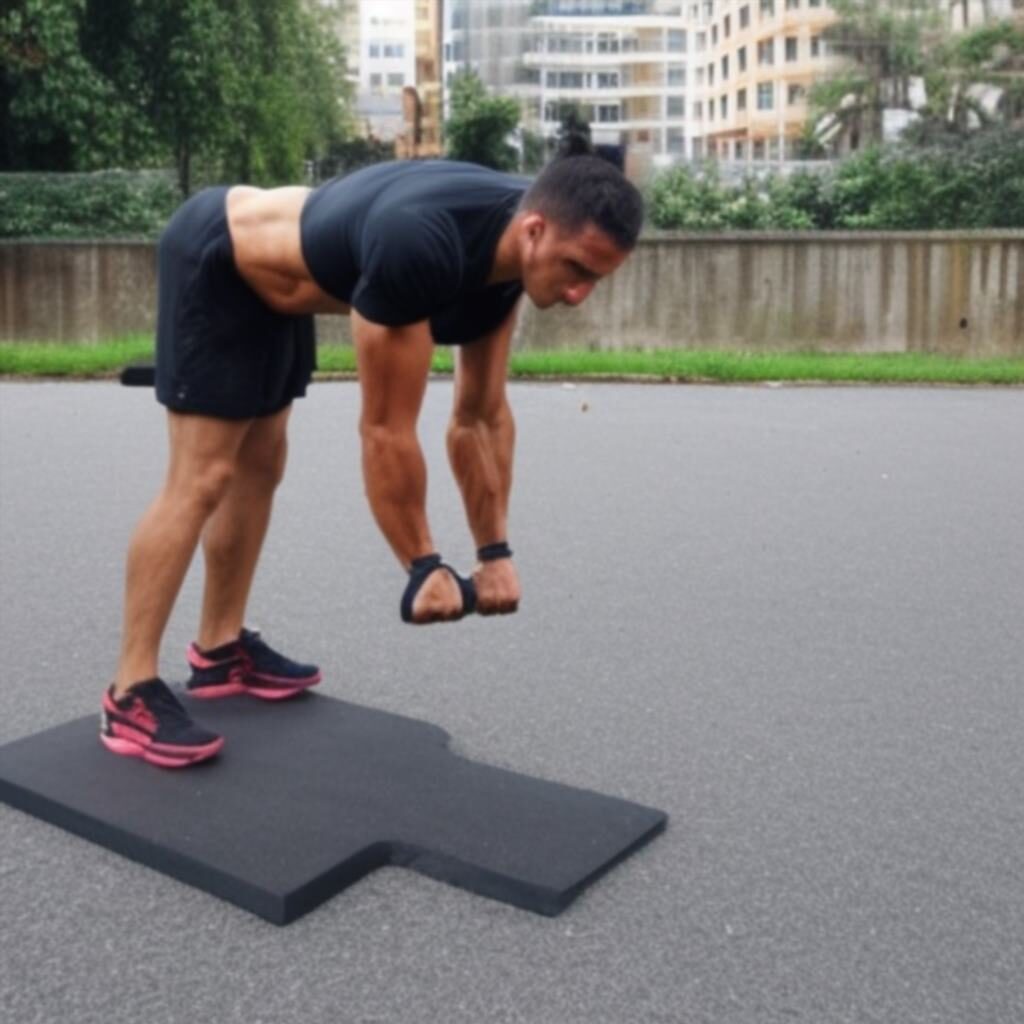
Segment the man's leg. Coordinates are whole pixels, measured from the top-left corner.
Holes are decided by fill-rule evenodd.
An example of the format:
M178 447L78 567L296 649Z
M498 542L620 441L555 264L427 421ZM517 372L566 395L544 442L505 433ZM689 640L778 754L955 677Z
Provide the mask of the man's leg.
M114 687L115 696L122 696L132 684L158 676L159 645L172 609L194 553L204 524L217 508L232 484L240 449L251 425L251 420L235 421L169 411L169 466L164 488L145 514L135 532L128 552L122 646Z
M284 474L287 455L287 428L290 406L278 413L252 421L238 450L234 474L221 502L206 524L202 537L206 571L198 645L205 651L236 641L243 626L246 606L257 563L270 520L274 493Z

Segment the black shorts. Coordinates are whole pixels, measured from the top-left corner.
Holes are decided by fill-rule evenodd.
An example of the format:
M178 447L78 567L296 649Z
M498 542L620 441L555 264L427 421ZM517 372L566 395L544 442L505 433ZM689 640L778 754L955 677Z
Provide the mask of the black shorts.
M312 315L283 315L269 308L237 273L226 215L227 187L207 188L188 199L175 213L161 237L158 249L158 307L156 357L156 399L174 411L199 413L225 419L245 419L273 415L304 394L316 364L315 328Z

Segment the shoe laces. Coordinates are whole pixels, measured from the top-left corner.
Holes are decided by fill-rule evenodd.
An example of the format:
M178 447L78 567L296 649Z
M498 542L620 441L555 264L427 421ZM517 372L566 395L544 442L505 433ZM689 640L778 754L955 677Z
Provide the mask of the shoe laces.
M137 695L147 708L161 719L167 721L174 721L184 724L190 723L191 719L187 712L167 685L161 680L157 680L149 685L144 695Z

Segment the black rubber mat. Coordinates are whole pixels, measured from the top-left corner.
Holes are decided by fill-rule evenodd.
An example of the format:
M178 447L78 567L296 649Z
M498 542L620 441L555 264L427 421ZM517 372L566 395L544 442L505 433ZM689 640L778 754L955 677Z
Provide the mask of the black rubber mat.
M9 804L234 903L276 924L290 923L379 866L400 865L485 896L550 916L561 912L590 883L664 829L667 815L626 801L480 764L451 754L446 732L430 724L310 694L274 705L245 697L202 703L195 717L227 736L224 752L214 761L187 769L165 770L108 753L98 740L98 713L0 747L0 797Z

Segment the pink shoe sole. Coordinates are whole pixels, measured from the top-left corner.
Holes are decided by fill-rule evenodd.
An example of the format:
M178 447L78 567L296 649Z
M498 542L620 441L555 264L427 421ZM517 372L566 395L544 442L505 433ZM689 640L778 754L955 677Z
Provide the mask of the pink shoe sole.
M296 684L287 684L282 679L277 686L261 686L260 682L276 682L266 677L251 677L255 680L252 685L235 681L224 684L204 686L186 690L189 697L202 700L214 699L245 694L265 700L283 700L291 698L318 684L322 680L319 675L313 679Z
M100 740L110 751L121 756L139 757L149 763L166 768L178 768L190 766L212 758L222 749L224 742L223 737L202 747L169 749L161 750L145 746L127 739L100 734Z

